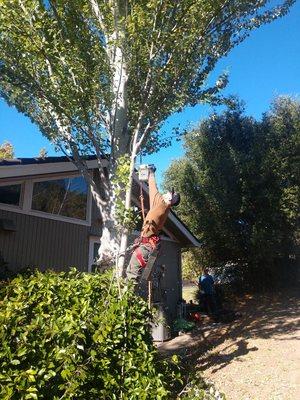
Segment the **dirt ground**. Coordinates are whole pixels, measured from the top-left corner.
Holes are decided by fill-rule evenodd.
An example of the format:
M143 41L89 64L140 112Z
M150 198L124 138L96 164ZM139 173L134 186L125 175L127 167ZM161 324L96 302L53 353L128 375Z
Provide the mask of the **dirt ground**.
M248 296L236 302L233 309L242 313L241 318L229 324L211 323L205 316L192 332L158 345L161 352L166 355L177 354L181 355L186 362L198 371L202 371L202 376L213 383L221 392L225 393L227 400L300 400L300 312L299 305L300 291L293 290L270 295Z

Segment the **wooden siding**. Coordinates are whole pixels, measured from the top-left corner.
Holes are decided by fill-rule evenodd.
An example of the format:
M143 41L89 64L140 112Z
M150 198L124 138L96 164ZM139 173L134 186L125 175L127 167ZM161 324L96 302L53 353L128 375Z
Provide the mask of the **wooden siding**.
M89 227L89 234L94 236L98 236L100 237L102 233L101 224L101 215L100 211L95 202L93 198L92 200L91 211L91 227Z
M14 221L16 227L16 231L10 231L0 230L0 251L10 270L15 271L28 266L37 266L42 270L49 268L60 270L64 270L71 266L75 266L82 271L87 271L88 257L88 239L89 227L66 222L48 219L30 215L16 213L9 211L0 210L0 219L8 219Z
M181 247L178 243L166 240L162 240L161 251L156 263L156 268L162 268L163 274L159 286L153 288L153 300L164 304L165 313L169 324L172 325L177 316L179 302L182 297L182 286L181 263Z

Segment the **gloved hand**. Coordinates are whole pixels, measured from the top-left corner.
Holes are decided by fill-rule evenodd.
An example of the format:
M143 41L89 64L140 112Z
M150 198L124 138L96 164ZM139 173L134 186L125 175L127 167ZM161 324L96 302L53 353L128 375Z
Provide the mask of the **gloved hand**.
M155 173L156 169L155 165L153 164L149 164L148 166L149 172L151 172Z

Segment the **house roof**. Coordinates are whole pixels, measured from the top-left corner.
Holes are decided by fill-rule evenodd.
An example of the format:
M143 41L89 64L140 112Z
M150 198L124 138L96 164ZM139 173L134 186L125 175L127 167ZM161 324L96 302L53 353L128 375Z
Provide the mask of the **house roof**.
M35 175L40 175L63 172L74 172L79 171L75 164L71 162L69 158L65 156L60 156L62 157L28 158L4 159L0 159L0 180L13 179L11 178L29 177ZM86 156L85 159L87 164L89 168L97 168L97 158L94 156ZM104 158L102 162L104 166L108 162Z
M30 177L38 175L45 175L64 172L77 172L77 167L70 160L67 156L60 157L32 158L20 158L7 160L5 159L0 159L0 183L13 180L17 180L21 178ZM182 246L191 247L199 247L200 243L196 237L191 232L185 224L180 219L172 209L165 224L165 231L179 240ZM137 176L134 177L133 194L134 195L136 202L139 197L140 186ZM95 156L88 156L84 158L89 168L97 168L97 160ZM147 185L143 183L143 189L146 194L146 208L147 204L148 189ZM103 159L103 164L107 163L107 159Z
M65 162L70 162L69 158L65 156L52 156L48 157L48 156L44 158L39 157L31 158L26 158L4 159L0 159L0 167L5 166L21 165L38 164L60 163ZM88 160L94 160L97 158L93 155L89 156L86 156L85 159Z

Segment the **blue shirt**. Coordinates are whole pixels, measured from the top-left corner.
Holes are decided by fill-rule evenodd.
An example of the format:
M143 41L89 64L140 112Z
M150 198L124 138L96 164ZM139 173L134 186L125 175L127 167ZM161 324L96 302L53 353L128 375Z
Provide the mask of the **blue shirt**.
M199 280L199 284L201 285L201 288L205 294L213 294L214 292L214 281L211 275L207 274L209 275L202 275Z

